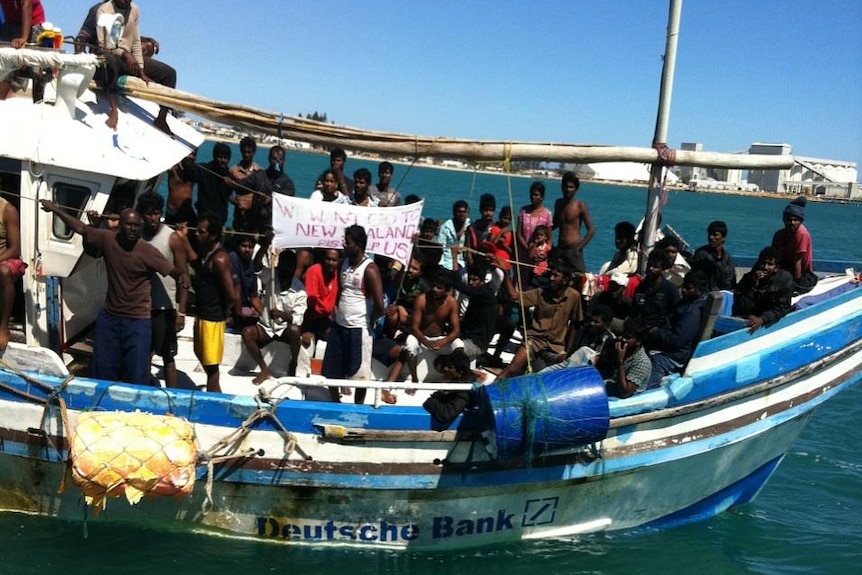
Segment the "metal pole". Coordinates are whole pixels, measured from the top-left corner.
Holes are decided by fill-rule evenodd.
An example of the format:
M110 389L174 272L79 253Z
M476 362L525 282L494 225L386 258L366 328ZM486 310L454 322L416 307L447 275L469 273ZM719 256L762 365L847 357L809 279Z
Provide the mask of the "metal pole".
M682 4L682 0L670 0L666 44L662 74L658 109L653 144L654 148L662 148L666 146L667 131L670 109ZM655 236L660 220L662 172L664 166L662 162L657 162L652 165L648 192L647 207L642 228L641 258L639 264L639 269L642 273L646 267L646 260L645 255L651 251L655 242Z

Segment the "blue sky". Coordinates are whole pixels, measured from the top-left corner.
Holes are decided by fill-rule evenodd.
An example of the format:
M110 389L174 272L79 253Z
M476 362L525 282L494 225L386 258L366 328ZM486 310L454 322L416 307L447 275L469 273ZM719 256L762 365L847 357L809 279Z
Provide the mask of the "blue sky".
M141 0L142 32L161 41L160 58L178 68L180 90L283 113L325 112L333 122L365 128L435 136L649 146L653 136L668 8L664 0L545 1L485 0L325 0L193 1ZM790 143L796 155L852 161L862 170L862 3L857 0L684 0L668 140L674 148L684 141L698 141L709 151L738 151L755 141ZM49 19L73 35L94 0L42 0Z

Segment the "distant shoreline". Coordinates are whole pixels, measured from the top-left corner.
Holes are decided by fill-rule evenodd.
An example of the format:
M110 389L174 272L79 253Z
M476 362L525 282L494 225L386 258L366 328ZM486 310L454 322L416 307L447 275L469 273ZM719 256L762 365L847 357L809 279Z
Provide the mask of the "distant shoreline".
M677 185L667 188L671 191L705 194L733 195L756 198L777 199L786 199L796 196L793 194L784 194L776 192L756 192L740 190L706 189L691 189L686 185ZM398 165L415 166L438 170L469 172L478 171L473 169L406 161L394 159L385 159L391 163ZM483 174L513 177L527 179L561 180L560 176L552 173L541 175L518 173L508 173L485 170L477 170ZM621 186L644 189L648 188L648 183L625 181L586 179L581 177L581 182L599 185ZM854 205L862 205L862 200L850 200L838 198L824 198L816 196L806 196L806 200L814 202ZM206 140L238 144L241 138L220 136L215 134L204 134ZM288 151L318 155L326 155L325 151L320 150L288 148ZM385 161L381 158L364 154L354 153L350 156L368 161Z

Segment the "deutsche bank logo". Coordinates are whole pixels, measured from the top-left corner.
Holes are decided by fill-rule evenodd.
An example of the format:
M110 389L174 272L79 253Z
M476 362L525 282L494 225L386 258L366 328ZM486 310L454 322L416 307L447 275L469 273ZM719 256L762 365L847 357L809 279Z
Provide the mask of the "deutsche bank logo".
M525 509L521 527L530 527L550 524L554 523L556 511L559 501L558 497L538 499L526 500Z

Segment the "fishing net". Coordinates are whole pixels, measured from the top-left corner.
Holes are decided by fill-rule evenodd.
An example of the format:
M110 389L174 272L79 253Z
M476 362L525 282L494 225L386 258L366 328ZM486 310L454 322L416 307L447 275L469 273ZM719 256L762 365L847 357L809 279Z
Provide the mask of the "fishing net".
M136 504L145 495L166 495L185 496L193 490L195 479L196 449L194 431L190 423L183 419L168 415L154 415L145 413L107 412L87 412L79 415L71 439L70 459L73 482L82 490L88 503L96 513L105 508L107 498L117 498L124 495L130 504Z

